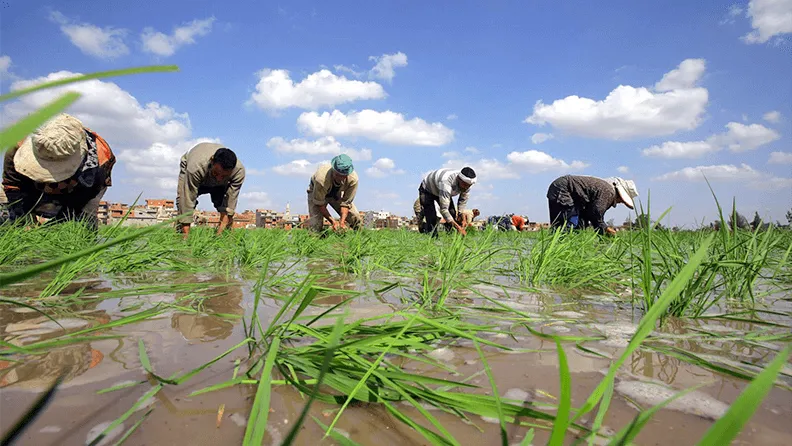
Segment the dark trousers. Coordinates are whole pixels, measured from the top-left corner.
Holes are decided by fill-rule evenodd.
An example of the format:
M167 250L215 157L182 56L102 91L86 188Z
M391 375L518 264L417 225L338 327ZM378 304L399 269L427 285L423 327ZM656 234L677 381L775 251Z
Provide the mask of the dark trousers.
M206 194L210 194L210 198L215 209L222 209L227 191L228 187L226 186L217 186L213 187L199 186L198 192L198 196Z
M438 221L437 214L435 210L435 202L439 203L439 197L427 191L421 186L419 189L419 200L421 205L423 216L425 221L422 224L419 218L419 231L422 233L431 233L433 237L437 237L437 227ZM448 210L453 219L457 220L457 212L452 198L451 200L450 198ZM450 222L446 222L445 226L447 230L451 230L454 225Z
M551 199L548 199L550 221L553 228L561 228L568 227L577 229L582 227L581 222L579 219L579 213L575 207L565 206Z

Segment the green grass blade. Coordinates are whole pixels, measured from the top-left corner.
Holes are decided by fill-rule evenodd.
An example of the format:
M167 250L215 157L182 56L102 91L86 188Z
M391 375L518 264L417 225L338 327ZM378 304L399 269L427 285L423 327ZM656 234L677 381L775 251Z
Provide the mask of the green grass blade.
M70 105L80 98L80 94L72 92L64 94L7 128L0 132L0 155L8 149L14 146L25 138L50 119L65 109Z
M133 387L146 382L147 381L132 381L130 382L121 384L100 390L95 393L102 394Z
M522 441L520 442L520 446L530 446L532 443L534 436L534 430L532 427L526 434Z
M730 444L736 437L751 417L772 388L779 373L784 366L789 357L792 346L787 346L743 391L732 404L726 414L713 424L698 444L700 446L717 446Z
M329 435L335 440L342 446L362 446L357 443L346 437L334 429L331 430L318 419L312 416L313 419L323 430L328 431L329 429ZM287 443L283 443L284 445Z
M559 404L550 440L548 444L552 446L560 446L564 444L564 440L568 426L571 404L571 381L567 358L560 341L556 339L556 344L559 361L560 395Z
M0 102L7 101L33 92L88 80L135 74L159 72L174 72L179 70L178 66L174 65L147 66L100 72L84 75L75 76L70 78L62 79L37 85L27 88L13 91L0 96Z
M258 446L262 444L266 430L270 403L271 389L272 371L280 346L280 337L275 337L270 345L261 375L254 402L249 418L243 442L243 446Z
M133 406L118 418L111 423L108 427L89 443L87 446L96 446L105 438L107 434L111 432L129 418L133 414L135 413L140 406L151 398L152 398L163 388L162 384L157 384L137 400Z
M149 415L154 409L149 409L133 426L128 429L124 435L116 442L114 446L119 446L123 444L138 428L142 423Z
M281 446L290 446L295 440L307 416L309 410L311 406L316 399L320 388L329 369L332 360L339 343L344 324L344 320L347 315L346 312L343 317L338 317L335 326L331 335L329 344L325 352L321 370L318 378L313 390L300 415L283 442Z
M474 341L474 345L487 375L489 380L498 415L500 429L501 441L502 446L508 446L508 438L501 400L496 384L494 376L486 358L477 341Z

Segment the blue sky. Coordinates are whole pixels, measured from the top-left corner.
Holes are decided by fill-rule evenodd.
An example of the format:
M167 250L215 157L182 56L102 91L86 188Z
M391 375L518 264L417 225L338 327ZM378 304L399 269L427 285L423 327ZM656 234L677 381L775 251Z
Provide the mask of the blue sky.
M144 197L174 197L179 157L199 139L218 140L237 152L248 170L240 208L283 208L289 201L294 212L305 212L308 177L317 164L343 151L352 155L361 179L357 207L409 215L423 172L445 166L473 165L481 181L472 190L471 203L487 215L509 212L525 214L533 221L547 221L546 190L554 178L567 173L635 179L644 205L651 190L651 207L656 215L671 206L670 224L689 225L714 218L715 206L701 172L706 173L722 203L736 198L740 212L780 221L792 204L792 57L792 0L628 2L549 1L433 2L282 2L122 2L8 0L2 9L0 37L1 91L67 75L158 63L179 65L180 73L151 74L88 82L72 87L85 95L70 111L106 138L120 158L107 200L131 202L141 191ZM54 96L48 92L3 105L3 127ZM606 215L620 223L629 213L621 206ZM209 208L209 198L202 198L200 207Z

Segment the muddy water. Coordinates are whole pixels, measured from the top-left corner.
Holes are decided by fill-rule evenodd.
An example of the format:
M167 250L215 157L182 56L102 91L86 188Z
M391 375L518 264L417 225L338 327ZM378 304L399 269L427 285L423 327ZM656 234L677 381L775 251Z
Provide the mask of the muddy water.
M0 311L0 335L7 344L28 345L128 316L157 304L191 301L190 308L173 308L138 322L91 334L117 337L53 348L18 362L0 361L0 430L5 432L60 373L66 378L46 411L25 431L18 445L82 445L127 410L154 385L141 365L137 342L142 339L155 372L164 377L191 370L209 361L245 338L241 316L251 315L253 302L252 283L205 275L191 276L168 275L163 281L177 285L198 282L208 285L201 293L155 293L102 298L104 292L135 286L136 278L106 278L74 285L68 292L85 287L80 303L50 313L61 326L31 310L3 307ZM630 423L640 409L653 406L679 390L703 384L702 388L658 412L637 438L637 444L694 444L746 386L748 382L648 349L634 353L620 371L603 433L617 431ZM611 360L619 355L635 329L636 318L628 304L607 296L539 294L480 284L455 291L447 302L472 320L491 320L473 308L492 306L478 292L531 316L532 329L567 336L598 336L603 339L581 343L587 351L565 344L572 378L573 407L579 407L601 379ZM193 397L189 393L231 379L236 359L244 362L248 351L240 348L181 386L167 386L109 435L104 444L112 444L150 409L150 416L124 443L130 445L175 444L241 444L255 390L254 386L238 386ZM559 392L556 345L534 336L514 321L500 320L502 332L482 335L515 351L483 348L502 397L541 409L556 402ZM741 321L671 321L646 344L679 348L720 363L751 370L751 364L764 365L773 357L778 346L771 342L748 343L703 336L702 332L738 337L759 330L783 335L787 328L755 326ZM364 293L353 296L342 293L322 296L309 311L316 315L345 300L353 317L363 318L390 313L405 306L421 288L421 282L383 276L371 284L347 277L329 276L320 280L322 286ZM336 427L359 444L394 445L427 444L421 436L377 405L351 405ZM470 379L470 383L480 386L474 393L490 394L491 388L474 345L464 340L441 342L428 356L444 364L443 369L420 362L398 362L404 370L454 380ZM792 445L792 391L775 386L739 437L738 444L767 445ZM435 409L431 413L464 445L501 444L498 421L471 415L468 421ZM280 444L304 405L304 398L291 387L274 386L266 444ZM297 439L298 445L336 444L309 418ZM259 313L264 323L273 317L282 301L272 297L288 295L286 287L265 290ZM334 406L316 402L310 413L329 425L335 415ZM506 427L510 443L520 443L528 428L512 425ZM415 409L401 403L399 409L423 425L430 426ZM33 285L6 292L6 296L36 295ZM98 395L100 390L126 382L138 382L136 386ZM390 281L399 281L401 286L380 294L372 292ZM537 428L534 444L546 444L549 432ZM781 382L792 387L792 368L788 364ZM776 316L774 322L789 325L790 319ZM144 284L153 283L150 275L138 279ZM315 274L322 265L307 268Z

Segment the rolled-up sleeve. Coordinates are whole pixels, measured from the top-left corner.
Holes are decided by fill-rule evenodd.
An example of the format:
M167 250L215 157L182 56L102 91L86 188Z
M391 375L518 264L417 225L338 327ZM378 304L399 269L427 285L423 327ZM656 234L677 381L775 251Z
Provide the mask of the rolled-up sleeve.
M226 193L225 204L225 208L217 210L221 212L225 212L230 216L234 216L240 192L245 179L245 170L242 166L230 180Z
M342 199L339 206L343 208L349 208L351 207L357 192L358 184L357 180L352 181L344 192Z
M451 215L449 211L451 196L450 192L446 190L441 190L439 197L438 195L439 201L440 213L447 223L453 221L453 217Z

